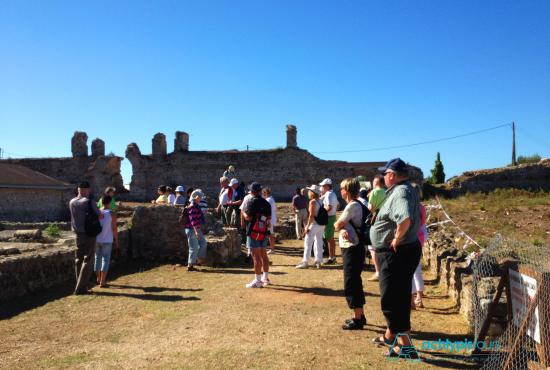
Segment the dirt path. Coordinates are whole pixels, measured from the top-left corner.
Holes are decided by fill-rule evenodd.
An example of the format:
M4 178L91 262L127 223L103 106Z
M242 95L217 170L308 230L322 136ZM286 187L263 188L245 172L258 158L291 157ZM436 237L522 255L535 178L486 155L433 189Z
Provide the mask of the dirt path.
M378 283L365 282L368 325L364 331L347 332L340 329L341 322L350 316L342 294L342 265L320 269L297 270L293 267L301 259L302 242L286 241L273 257L272 278L274 286L262 289L245 289L244 285L253 277L248 266L218 269L202 268L203 272L186 272L184 268L173 265L165 265L115 278L108 289L95 289L94 295L74 297L48 294L21 300L10 307L1 307L12 312L0 324L0 368L91 368L96 369L119 368L217 368L221 369L240 368L280 369L293 368L347 368L351 369L400 368L475 368L474 365L420 348L421 341L442 339L461 340L466 337L466 326L449 301L428 284L426 308L413 313L414 343L425 360L422 364L408 361L389 362L382 355L382 349L370 343L371 338L382 332L385 322L379 307ZM365 280L371 273L363 274Z

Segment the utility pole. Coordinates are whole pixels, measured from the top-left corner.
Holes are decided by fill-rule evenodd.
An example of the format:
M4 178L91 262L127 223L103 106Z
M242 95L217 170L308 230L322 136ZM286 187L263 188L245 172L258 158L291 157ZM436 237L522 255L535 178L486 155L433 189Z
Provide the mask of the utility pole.
M515 122L512 122L512 161L512 165L517 165L516 158L516 151L515 132Z
M4 158L3 157L3 150L4 149L0 148L0 159Z

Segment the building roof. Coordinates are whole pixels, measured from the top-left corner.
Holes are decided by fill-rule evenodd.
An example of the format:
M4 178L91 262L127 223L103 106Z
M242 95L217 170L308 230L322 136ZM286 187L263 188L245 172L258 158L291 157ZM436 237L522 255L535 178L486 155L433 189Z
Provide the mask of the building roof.
M65 189L72 188L72 185L53 178L41 173L20 165L5 163L0 163L0 188L10 188L33 189Z

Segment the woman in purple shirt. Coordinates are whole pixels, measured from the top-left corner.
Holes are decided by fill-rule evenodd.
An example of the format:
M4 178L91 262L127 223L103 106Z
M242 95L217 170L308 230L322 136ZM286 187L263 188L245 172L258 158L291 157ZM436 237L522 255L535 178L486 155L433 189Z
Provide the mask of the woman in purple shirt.
M197 189L192 192L190 197L191 201L189 206L187 206L188 220L187 224L185 226L185 232L187 237L189 249L187 271L196 271L194 266L197 262L197 258L201 261L206 257L207 247L207 243L202 230L202 226L205 222L204 215L200 207L201 200L204 196L203 192L199 189Z

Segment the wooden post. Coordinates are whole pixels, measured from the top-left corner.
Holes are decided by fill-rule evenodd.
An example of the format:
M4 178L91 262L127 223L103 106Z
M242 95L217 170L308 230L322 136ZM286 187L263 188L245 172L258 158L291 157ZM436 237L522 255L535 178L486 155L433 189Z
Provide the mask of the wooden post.
M540 287L538 287L534 297L529 306L527 314L523 320L520 326L518 334L515 338L512 347L511 347L503 367L503 370L507 370L511 368L513 358L514 358L516 353L519 349L521 345L523 337L525 336L532 317L538 304Z
M512 122L512 135L513 139L512 146L512 165L517 165L516 156L516 151L515 132L515 122Z
M484 341L490 327L491 322L497 307L502 294L505 288L509 284L508 273L508 264L504 264L504 268L494 297L491 303L489 304L487 316L484 321L481 328L478 336L475 340L475 343L482 341ZM472 352L472 354L478 354L482 351L476 346ZM506 288L507 292L509 291L509 288ZM510 300L510 297L507 297L507 300Z

